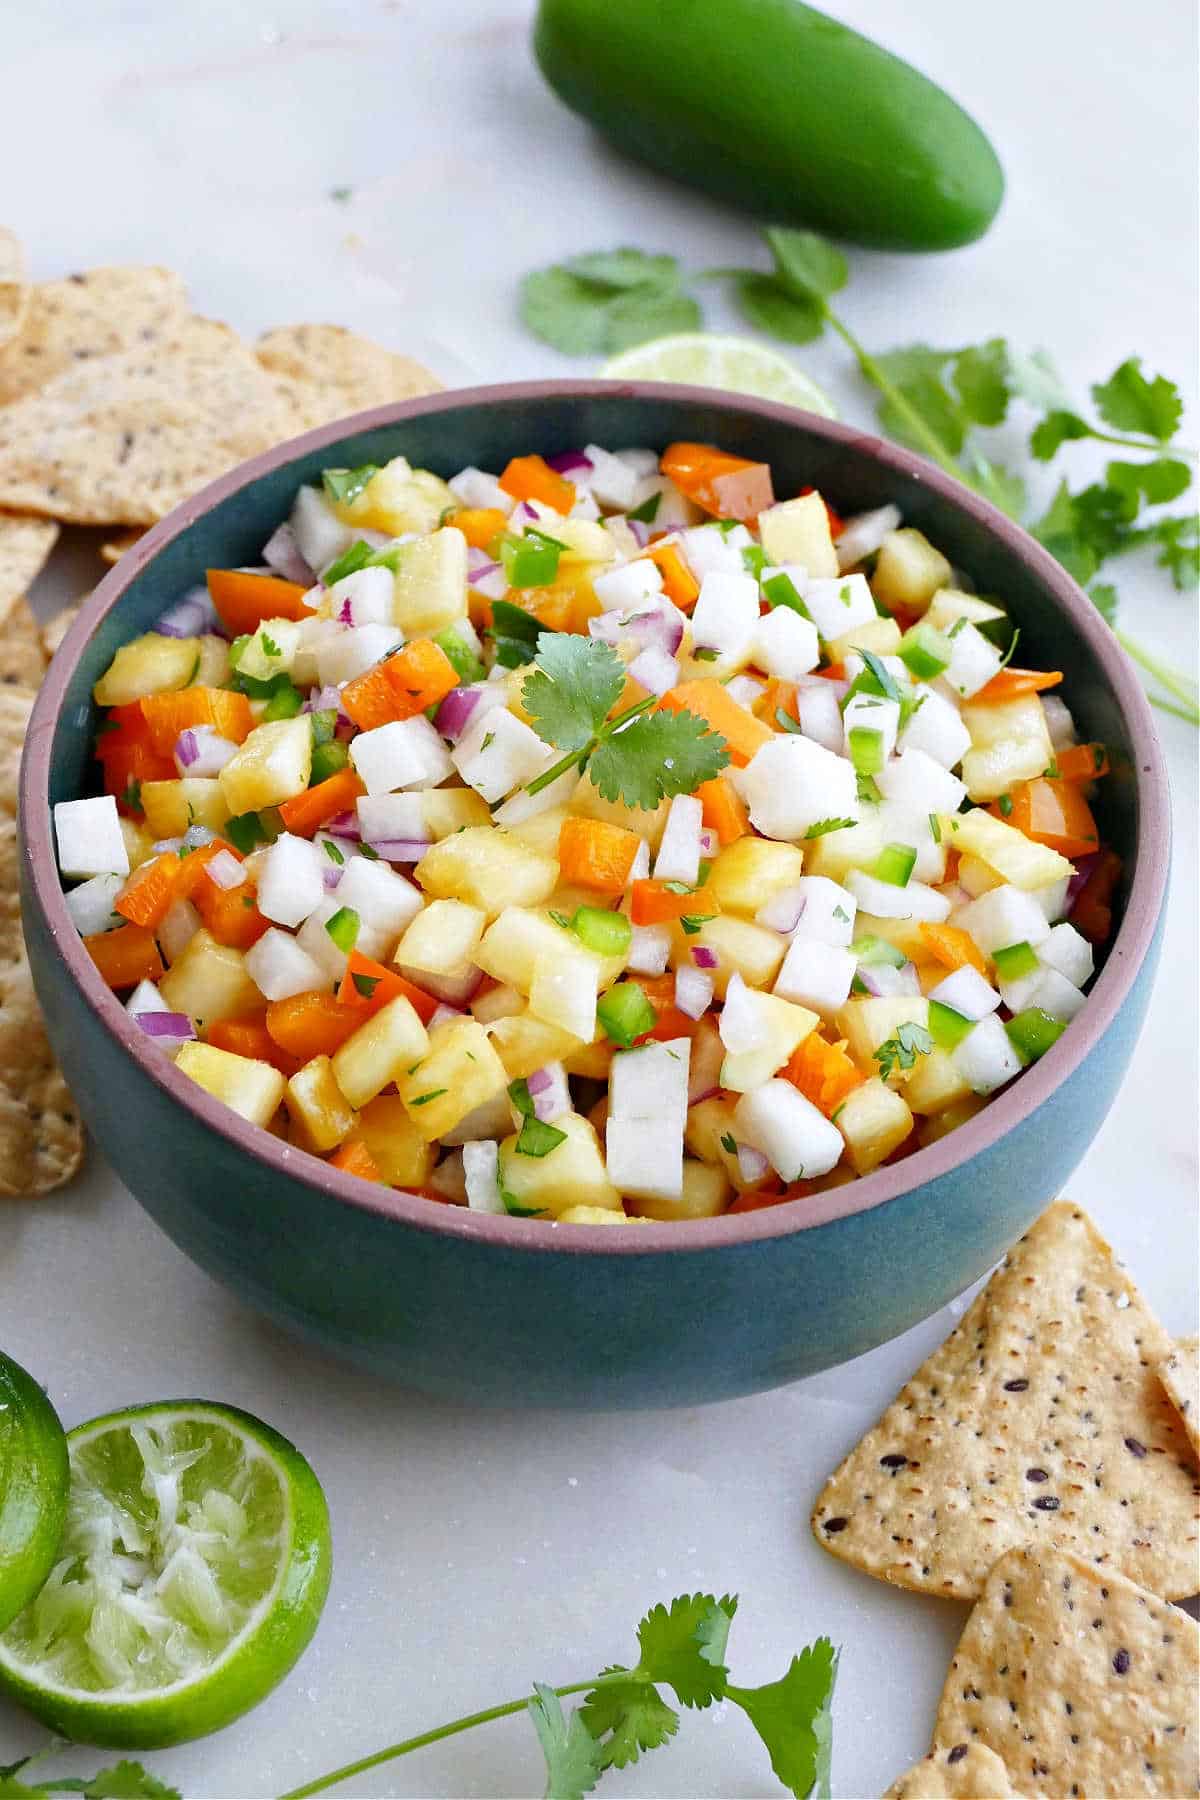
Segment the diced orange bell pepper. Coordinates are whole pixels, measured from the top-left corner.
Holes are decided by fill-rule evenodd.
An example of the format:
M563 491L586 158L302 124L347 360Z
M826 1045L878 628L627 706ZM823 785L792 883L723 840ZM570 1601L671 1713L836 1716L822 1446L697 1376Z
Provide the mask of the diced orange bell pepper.
M511 459L499 479L499 485L517 501L536 500L562 514L568 514L575 502L576 492L574 485L552 469L540 454Z
M285 829L294 836L312 837L318 829L343 812L353 809L357 800L366 790L352 767L348 765L325 780L281 803L279 813Z
M210 726L220 736L239 744L248 736L255 723L248 699L244 694L220 688L197 686L171 692L147 696L139 702L153 749L163 757L171 757L178 737L183 730L202 725Z
M262 1020L230 1019L213 1022L206 1030L206 1040L213 1046L250 1059L268 1063L289 1079L303 1064L279 1048Z
M659 707L675 712L687 710L699 717L724 738L732 761L737 766L745 766L773 734L770 729L745 708L730 698L724 686L713 678L698 678L681 683L662 696Z
M830 1118L849 1093L867 1078L846 1052L845 1039L831 1045L814 1030L801 1041L780 1073L782 1077L792 1083L802 1095Z
M634 1040L637 1046L651 1041L666 1042L682 1037L692 1037L698 1030L702 1021L691 1017L672 1004L657 1010L656 1024L646 1033Z
M1095 946L1106 942L1112 931L1112 899L1122 871L1122 859L1108 847L1102 850L1076 898L1068 916L1072 925Z
M395 971L354 950L349 955L347 967L337 994L337 1004L349 1015L355 1015L352 1030L395 998L402 996L408 999L423 1023L427 1024L440 1003L435 997Z
M1058 671L1033 671L1010 666L1000 670L989 682L972 697L971 705L1001 704L1022 696L1052 689L1063 681L1063 673Z
M721 845L725 846L750 832L748 814L744 803L731 782L724 776L718 776L697 786L696 794L702 801L702 821L705 828L715 831Z
M981 952L967 932L959 927L923 921L918 926L920 935L932 958L950 970L969 965L986 978L988 973L987 964Z
M775 502L769 465L728 454L713 446L689 442L677 442L668 447L660 461L661 470L687 498L714 516L750 522Z
M534 588L521 589L511 601L548 631L565 631L578 632L586 630L586 616L579 623L580 589L579 582L574 579ZM490 630L493 625L493 612L491 602L484 599L477 610L477 624L481 630ZM597 610L593 594L591 611Z
M110 931L85 936L82 941L105 983L114 990L132 988L143 980L156 981L164 974L164 966L153 932L145 927L129 923Z
M240 862L244 860L240 852L226 841L218 837L199 847L181 859L181 866L176 879L175 898L191 899L208 863L223 850Z
M752 709L756 717L773 731L781 729L778 716L781 712L798 725L799 721L797 689L796 684L777 678L773 678L767 681Z
M361 1139L349 1138L328 1159L332 1166L361 1179L377 1183L382 1182L382 1176L367 1146Z
M252 883L245 881L231 889L223 889L207 873L207 862L194 881L190 896L205 926L218 943L231 948L246 950L259 940L269 928L271 923L257 908Z
M114 903L115 910L131 923L153 929L159 925L176 898L179 880L184 866L183 861L175 851L167 851L149 859L132 872Z
M507 528L507 517L501 510L493 508L459 508L445 521L462 532L469 545L486 553L498 535Z
M1015 785L1010 796L1011 806L1006 822L1031 839L1071 859L1094 852L1100 842L1094 817L1078 786L1068 782L1038 777ZM1005 817L996 805L988 809L997 818Z
M831 663L815 671L816 674L826 679L840 681L845 679L845 667L843 662Z
M568 816L562 823L557 849L562 881L569 885L582 885L602 893L615 895L623 893L642 841L636 833L603 821Z
M177 779L178 775L173 758L155 751L139 701L111 708L96 737L95 754L103 769L105 792L116 797L119 811L127 816L140 815L140 805L135 804L136 784L146 781Z
M672 921L684 917L708 918L715 915L718 909L714 901L702 890L685 889L681 892L674 891L674 884L654 879L634 880L631 889L631 920L634 925L650 925Z
M303 1064L320 1055L332 1055L364 1021L362 1016L341 1005L332 993L322 990L312 990L273 1002L267 1007L265 1023L267 1031L280 1049Z
M361 730L370 730L391 722L407 720L439 703L459 682L459 677L443 650L430 639L417 638L349 682L341 690L340 705Z
M275 576L262 575L234 569L208 569L206 575L210 597L223 624L235 636L255 632L264 620L274 618L301 620L313 616L313 610L304 604L304 597L308 590L301 585Z
M663 591L668 599L683 612L690 613L699 597L700 585L685 562L677 544L664 542L650 547L639 560L649 560L659 568L663 582Z
M1102 778L1110 773L1110 763L1106 747L1102 744L1092 742L1067 747L1054 753L1059 778L1063 781L1085 783Z

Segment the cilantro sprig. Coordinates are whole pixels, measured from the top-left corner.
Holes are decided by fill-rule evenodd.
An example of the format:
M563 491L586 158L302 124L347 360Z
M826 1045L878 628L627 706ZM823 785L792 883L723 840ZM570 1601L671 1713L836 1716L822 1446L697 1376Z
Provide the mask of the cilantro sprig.
M933 1050L933 1040L928 1028L914 1022L900 1024L896 1034L879 1045L872 1054L879 1066L880 1078L886 1080L895 1070L908 1071L915 1066L918 1056L928 1055Z
M692 793L699 784L713 778L730 762L725 740L689 711L649 713L658 700L652 695L609 718L625 685L625 667L611 646L573 634L541 632L531 673L522 684L522 703L538 736L566 754L528 784L527 792L536 795L572 767L586 768L604 799L652 811L664 797Z

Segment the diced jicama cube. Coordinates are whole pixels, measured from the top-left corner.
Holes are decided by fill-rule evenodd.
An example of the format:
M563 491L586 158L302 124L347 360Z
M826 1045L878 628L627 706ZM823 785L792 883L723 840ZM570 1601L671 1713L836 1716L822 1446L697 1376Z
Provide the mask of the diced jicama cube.
M130 864L114 796L101 796L57 803L54 807L54 823L60 871L66 877L85 877L107 874L123 876L129 874Z
M474 717L451 755L452 762L464 781L490 804L500 800L544 771L555 758L556 752L527 725L505 708L498 708Z
M813 493L782 502L763 511L758 518L759 535L763 550L772 564L800 563L812 577L827 578L837 576L838 561L831 534L828 513L820 494Z
M735 1106L737 1138L762 1152L785 1183L824 1175L838 1163L843 1153L843 1136L836 1127L788 1081L772 1078L753 1091L744 1093Z
M831 682L817 678L808 683L800 685L797 690L797 713L803 734L830 751L840 754L843 746L843 725L837 688Z
M942 817L941 823L944 840L963 855L970 853L988 865L1005 881L1025 891L1039 890L1069 878L1073 872L1071 863L1056 851L1031 840L1014 827L982 808L976 808L963 814Z
M750 810L751 821L765 836L787 840L801 839L810 826L832 816L858 817L857 786L853 766L846 760L801 735L777 735L760 748L735 780Z
M143 1013L164 1012L168 1010L155 983L144 979L138 984L125 1003L125 1011L134 1018Z
M812 939L796 938L790 947L774 986L775 994L826 1015L831 1014L846 1002L857 965L856 959L849 950Z
M272 927L245 953L245 969L269 1002L273 1002L321 987L323 983L322 970L306 952L294 936Z
M405 542L397 549L392 620L409 637L437 634L467 615L467 545L462 533L451 525Z
M601 504L616 511L627 512L636 504L635 495L642 476L627 462L599 446L587 445L584 452L591 464L590 473L585 471L587 487Z
M298 926L325 896L324 872L328 862L322 851L310 841L284 832L263 853L257 867L257 905L263 915L278 924L290 927Z
M500 1193L498 1176L499 1146L494 1140L464 1142L462 1147L463 1167L468 1206L471 1210L504 1215L506 1209Z
M1031 891L1031 897L1035 899L1041 908L1048 922L1053 925L1062 920L1068 909L1069 885L1069 877L1063 876L1057 881Z
M319 571L334 561L354 541L355 531L339 519L318 489L303 485L297 493L290 518L291 527L301 554L312 570Z
M846 947L853 939L857 901L848 888L823 875L804 875L797 884L797 899L800 905L800 912L792 934L794 938L819 941L833 946Z
M693 887L698 880L700 857L700 834L702 827L702 801L695 796L679 795L671 799L667 820L654 865L655 879L681 882Z
M856 869L847 874L846 885L856 899L861 910L881 918L914 919L940 923L950 915L951 903L947 897L921 882L911 879L903 888Z
M902 516L898 508L891 504L853 516L845 521L836 541L836 546L840 572L847 572L868 557L876 554L890 534L900 527Z
M253 1124L266 1127L276 1111L285 1092L285 1078L269 1064L237 1055L198 1041L183 1044L174 1065L209 1093Z
M804 603L822 639L832 641L840 638L853 628L876 619L877 613L869 585L860 573L829 579L808 579L803 594Z
M244 741L235 757L223 767L218 778L223 799L234 816L276 805L302 792L307 788L311 771L312 733L309 718L302 714L293 718L270 721L255 728Z
M1017 782L1038 777L1052 763L1054 753L1038 695L1026 695L1000 705L963 705L963 721L971 734L972 746L963 757L962 772L970 798L980 802L992 800L1009 791Z
M857 1175L865 1175L878 1166L909 1136L913 1126L912 1112L903 1094L877 1081L866 1081L848 1093L837 1113L837 1129L845 1141L847 1155Z
M631 944L627 955L627 967L631 972L649 975L659 975L666 971L672 945L672 932L668 926L632 926Z
M1000 1003L1000 996L977 970L965 964L942 979L929 993L928 998L976 1021L995 1011Z
M1073 717L1065 703L1055 694L1043 694L1040 698L1045 724L1053 747L1056 751L1070 747L1079 741Z
M640 1198L665 1200L681 1196L683 1181L683 1126L671 1127L650 1118L616 1118L609 1116L605 1137L607 1176L621 1193Z
M157 937L163 956L168 965L174 965L183 954L191 940L200 929L202 923L200 915L194 904L189 899L176 899L168 910L158 928Z
M433 900L413 917L396 948L394 959L399 966L434 974L448 974L472 959L486 925L486 915L483 910L452 899Z
M328 602L333 618L344 624L356 627L392 624L393 578L390 569L383 565L374 565L357 570L343 577L329 589Z
M690 1043L686 1037L665 1042L653 1042L616 1054L612 1061L609 1091L609 1118L661 1120L665 1129L673 1133L677 1126L681 1134L687 1111Z
M113 872L94 876L65 894L67 908L81 936L93 935L119 925L123 921L115 911L114 903L124 884L124 877Z
M409 842L431 841L432 835L427 824L424 792L404 792L360 796L356 803L356 813L363 840L368 843Z
M507 515L515 504L513 497L499 485L499 478L472 465L468 465L448 481L447 485L463 507L471 509L498 510Z
M403 789L431 787L446 779L454 767L445 745L433 725L422 714L406 720L393 722L359 734L350 741L349 752L351 761L371 796Z
M1082 988L1094 973L1094 957L1091 944L1070 924L1064 922L1054 926L1038 948L1038 955L1041 962L1056 970L1078 988Z
M967 931L983 954L989 957L994 950L1021 943L1037 946L1049 935L1049 926L1041 909L1030 895L1006 883L985 893L962 908L955 915L955 924Z
M691 620L693 643L698 648L716 649L725 659L741 660L748 656L759 622L759 593L757 581L750 574L715 572L704 576Z
M895 748L900 718L900 708L898 702L859 692L848 700L843 711L844 755L851 759L864 740L851 734L871 733L875 754L872 760L863 763L863 773L878 773Z
M1042 972L1026 1004L1040 1009L1055 1019L1067 1022L1076 1017L1085 1004L1085 996L1082 991L1056 969L1048 968Z
M1022 1064L1008 1037L1003 1025L993 1014L978 1022L951 1054L959 1071L975 1093L986 1095L998 1089L1021 1072Z
M951 638L953 653L951 662L943 677L951 689L963 698L969 698L985 686L1002 667L1001 655L973 624L966 622L953 631Z
M752 656L755 664L777 679L793 681L816 667L819 660L819 645L816 627L787 606L779 605L757 620L752 647Z
M604 610L633 610L662 590L662 575L657 565L644 558L639 558L597 576L592 584L595 595Z
M700 583L710 574L717 572L737 574L746 571L741 552L755 542L745 525L738 523L726 531L716 524L701 525L685 530L681 539L684 555L693 574Z
M348 954L336 944L327 929L328 923L344 906L339 890L323 900L308 916L296 935L296 940L322 972L322 986L339 982L345 974ZM377 958L386 952L387 942L373 931L363 931L361 924L355 940L355 947L364 954Z
M403 633L391 624L373 623L354 628L342 627L335 633L320 639L315 648L315 663L317 678L322 686L337 686L362 674L403 643Z
M970 735L955 704L929 685L917 683L912 692L919 703L899 734L898 745L900 751L920 750L946 769L955 768L970 747Z
M421 909L423 903L421 893L407 879L381 862L359 857L353 860L345 870L337 890L337 906L352 908L359 916L362 926L389 944L394 941Z
M937 591L951 579L951 566L945 557L933 547L920 531L912 527L896 529L888 533L880 544L872 579L875 592L885 604L915 613L924 612Z
M740 974L735 973L729 981L719 1029L727 1054L720 1073L721 1086L737 1092L748 1092L781 1068L798 1045L818 1023L815 1012L787 1000L746 986Z
M906 807L916 814L955 813L966 794L965 784L955 776L937 759L917 746L904 748L876 777L878 786L886 798Z
M947 847L938 814L912 808L886 798L873 808L873 817L880 830L883 844L898 843L907 845L917 852L911 875L915 880L936 886L945 879Z
M371 1017L342 1044L332 1057L332 1071L339 1088L351 1106L361 1108L388 1086L403 1070L426 1055L429 1048L429 1039L425 1028L407 997L398 996Z
M573 765L538 793L532 794L523 788L516 789L491 815L497 825L510 828L529 827L533 821L539 821L547 814L556 810L565 817L565 809L578 780L577 770ZM548 825L546 840L542 841L523 833L524 841L534 842L535 847L557 848L557 839L561 824L561 817L551 833Z

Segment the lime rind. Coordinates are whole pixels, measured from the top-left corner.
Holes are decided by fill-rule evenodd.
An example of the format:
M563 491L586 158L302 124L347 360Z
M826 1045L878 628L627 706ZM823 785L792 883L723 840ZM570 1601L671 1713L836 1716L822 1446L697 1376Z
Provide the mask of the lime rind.
M12 1621L41 1587L55 1561L66 1518L69 1481L67 1438L57 1415L41 1386L19 1365L0 1352L0 1631Z
M672 382L711 387L721 391L745 393L791 405L830 418L837 418L837 409L828 395L788 358L752 339L713 333L681 333L643 343L609 360L601 371L605 378Z

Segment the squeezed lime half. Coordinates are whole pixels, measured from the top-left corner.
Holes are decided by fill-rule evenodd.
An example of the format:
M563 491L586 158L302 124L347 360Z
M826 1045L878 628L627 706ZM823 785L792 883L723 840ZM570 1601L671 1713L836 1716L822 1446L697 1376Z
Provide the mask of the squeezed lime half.
M0 1352L0 1631L16 1617L40 1588L55 1560L66 1517L69 1484L67 1439L56 1412L41 1387L21 1366Z
M329 1516L321 1486L305 1458L285 1438L249 1414L214 1403L184 1400L128 1408L79 1426L67 1436L71 1480L61 1543L45 1583L0 1636L0 1686L54 1730L78 1742L151 1749L191 1739L224 1726L261 1700L290 1670L315 1631L331 1577Z
M814 381L785 356L751 339L728 335L704 333L685 333L652 340L619 354L604 365L602 373L607 378L684 383L755 395L833 418L838 415L833 402Z

